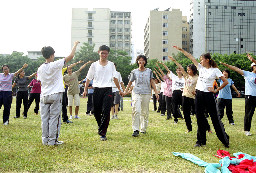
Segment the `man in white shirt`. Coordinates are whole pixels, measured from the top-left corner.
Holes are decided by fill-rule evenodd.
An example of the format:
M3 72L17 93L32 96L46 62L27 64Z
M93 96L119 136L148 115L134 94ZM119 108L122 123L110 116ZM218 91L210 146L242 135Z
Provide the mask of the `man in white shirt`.
M41 81L40 109L42 124L42 141L43 145L58 145L63 143L62 141L58 141L58 138L60 130L61 115L62 103L62 97L64 90L62 71L64 64L72 60L75 54L76 48L79 42L76 41L72 50L69 56L65 58L54 61L55 56L54 55L55 52L53 48L49 46L47 47L43 47L41 51L43 56L47 61L39 67L37 72L38 76L38 80Z
M93 80L94 91L93 95L94 115L98 125L98 134L100 135L100 139L103 141L107 141L106 134L110 119L110 112L112 104L112 83L114 79L114 81L117 87L120 94L120 95L124 95L120 88L120 86L118 80L116 76L116 69L113 62L109 61L108 62L108 57L110 50L111 49L107 46L105 45L101 45L98 52L100 58L97 62L92 63L87 74L86 78L87 78L85 86L83 95L84 97L86 96L88 87L91 80Z

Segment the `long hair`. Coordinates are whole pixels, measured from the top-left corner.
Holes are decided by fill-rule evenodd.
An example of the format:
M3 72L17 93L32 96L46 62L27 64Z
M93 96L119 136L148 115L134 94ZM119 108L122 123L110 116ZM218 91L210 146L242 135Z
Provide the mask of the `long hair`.
M197 67L193 64L189 64L191 65L186 66L191 69L194 75L198 74L197 73Z
M218 68L218 66L214 60L212 58L210 54L211 53L205 53L207 54L203 54L202 57L206 58L204 59L209 59L209 63L211 67L216 68Z

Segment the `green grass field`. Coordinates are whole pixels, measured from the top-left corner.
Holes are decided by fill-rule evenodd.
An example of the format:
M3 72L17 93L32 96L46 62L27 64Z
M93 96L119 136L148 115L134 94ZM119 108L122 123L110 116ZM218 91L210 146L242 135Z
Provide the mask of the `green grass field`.
M28 119L14 119L15 113L15 98L14 98L11 111L10 122L9 126L0 125L0 172L204 172L204 168L178 157L173 156L172 152L191 153L205 161L211 163L217 163L220 159L214 156L218 149L227 150L232 154L238 152L243 152L255 156L256 154L256 139L255 120L253 119L251 132L253 135L248 137L244 135L243 129L244 107L244 98L233 99L233 106L235 125L233 126L229 125L225 114L223 121L226 131L230 137L230 148L226 149L218 139L215 133L210 120L208 119L214 133L207 135L207 144L205 147L195 148L193 147L196 141L196 130L197 132L196 118L192 116L193 130L190 134L185 134L186 128L185 120L179 120L179 124L174 124L172 120L166 120L166 118L153 111L153 104L150 103L149 127L146 134L142 134L137 138L132 137L131 116L131 105L130 98L125 98L124 105L124 111L119 112L119 119L111 120L109 126L107 135L108 141L100 141L97 131L97 125L94 117L85 115L87 98L81 98L80 115L81 119L74 119L72 124L62 124L60 140L66 142L62 145L56 146L43 146L41 142L41 123L40 116L33 113L34 105L33 103L28 113Z

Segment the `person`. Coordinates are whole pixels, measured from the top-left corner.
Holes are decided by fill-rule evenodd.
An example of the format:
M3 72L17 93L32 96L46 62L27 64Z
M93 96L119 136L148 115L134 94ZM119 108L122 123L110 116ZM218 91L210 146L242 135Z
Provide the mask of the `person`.
M236 94L237 92L237 97L240 97L240 93L239 92L235 86L233 81L230 77L230 71L226 69L222 72L224 76L227 79L228 83L221 91L220 89L217 99L217 108L218 114L220 117L220 119L222 119L224 115L224 110L226 106L226 112L229 122L230 125L235 125L233 117L232 104L232 98L230 86L231 87L235 90ZM219 79L218 81L220 84L221 85L223 83L222 80Z
M113 80L112 85L112 89L113 99L113 103L111 109L112 120L113 119L118 119L118 112L120 111L118 111L120 103L121 98L119 97L121 97L119 93L118 89L115 84ZM124 83L123 83L121 74L119 73L121 72L116 71L116 77L118 80L119 84L123 90L122 91L126 90L125 89ZM116 68L116 64L114 62L114 64Z
M108 56L110 52L110 48L106 45L102 45L101 47L100 45L98 52L99 56L99 60L91 64L91 65L87 74L86 78L87 78L85 86L83 95L84 97L86 96L88 87L91 80L93 80L94 91L93 96L94 115L98 125L98 133L100 136L100 140L102 141L106 141L107 139L106 135L109 124L110 118L110 112L112 104L112 81L114 80L115 83L118 89L120 94L123 95L123 93L120 88L117 77L115 76L116 74L116 70L113 62L112 62L108 60Z
M243 70L240 69L240 68L220 62L222 64L232 70L235 71L244 76L245 82L245 107L244 126L244 132L246 136L251 136L251 133L250 133L252 118L255 110L256 102L256 60L249 54L247 54L248 59L251 61L252 61L251 68L251 72Z
M158 98L158 96L155 84L153 77L153 73L150 69L145 67L147 64L147 60L146 56L142 55L139 55L136 60L136 62L138 66L139 67L131 72L128 84L125 90L125 94L127 94L130 87L135 80L135 85L133 88L133 102L132 107L133 105L132 112L133 110L132 117L132 126L133 132L132 136L134 137L138 137L139 135L139 130L141 131L140 132L145 134L147 129L148 124L149 110L149 104L151 96L151 85L154 90L157 98Z
M66 63L73 59L75 54L76 48L80 41L76 41L69 56L65 58L60 59L56 61L54 61L55 56L54 55L55 52L53 48L49 46L47 47L43 47L41 51L43 56L46 60L44 64L39 67L37 72L38 76L38 79L41 83L40 107L41 120L42 132L42 145L58 145L63 144L63 141L58 141L59 133L60 133L61 117L62 101L64 89L63 78L62 73L62 69L65 64Z
M39 109L40 97L41 89L41 85L40 81L37 80L37 75L35 75L35 79L33 79L27 87L30 88L28 87L32 87L29 97L27 109L28 111L33 101L35 100L35 103L36 105L34 109L34 112L37 116L38 114Z
M155 82L156 87L158 94L157 92L158 96L160 92L161 87L160 89L161 86L160 81L158 78L159 78L156 73L155 71L152 72L156 75ZM152 88L152 96L154 109L152 110L157 111L159 106L157 108L157 99L154 91L152 87L151 90Z
M218 115L217 116L216 104L213 93L216 93L223 88L228 84L228 82L221 72L217 67L217 65L209 53L203 54L200 58L200 63L190 54L184 50L176 46L173 47L180 51L192 61L199 71L199 75L198 80L196 86L196 90L195 105L197 121L198 128L197 135L197 141L194 147L200 147L206 144L206 138L207 122L204 111L206 107L211 117L212 123L214 127L217 136L219 140L223 143L225 147L229 148L229 136L225 131L224 126ZM216 78L220 78L223 82L223 84L215 90L212 88L213 82Z
M158 64L155 65L158 67L159 71L158 73L156 69L155 70L163 81L165 82L163 94L163 96L165 99L167 113L167 117L166 120L168 120L172 118L173 111L172 96L172 80L168 74L171 72L168 71L169 69L166 71L168 72L166 76L163 71L161 69Z
M9 73L9 66L7 65L3 65L2 68L3 73L0 73L0 110L3 104L4 105L3 116L3 123L4 125L8 125L9 123L9 119L11 106L12 100L12 82L13 78L17 76L20 72L28 66L27 64L24 64L21 69L14 73Z
M68 104L70 116L70 119L72 119L72 112L73 100L74 102L75 110L75 114L74 118L77 119L79 119L78 115L80 103L80 99L79 92L80 92L79 87L79 83L78 78L81 73L81 71L85 68L87 64L92 63L92 61L90 61L81 66L79 70L75 72L72 72L72 68L68 67L68 74L64 75L63 79L65 83L68 87L67 95L68 99Z
M23 69L19 74L17 78L16 78L14 83L12 87L13 89L16 85L18 89L17 91L16 98L16 116L13 118L20 118L20 110L22 102L23 100L24 109L23 116L25 120L27 118L28 106L28 88L27 86L29 81L32 77L36 75L36 72L29 76L25 76L25 72Z
M93 101L93 95L94 91L93 84L93 80L91 80L88 86L88 92L87 90L88 95L87 93L88 98L87 103L87 108L86 115L90 115L89 116L93 114L94 114ZM85 83L87 79L85 78L83 81L83 85L85 86Z
M190 115L191 115L192 108L194 104L195 96L196 92L195 89L197 82L198 79L197 70L196 66L193 64L188 65L187 68L187 72L185 72L185 71L181 64L178 63L173 57L169 56L170 61L171 60L178 66L182 73L184 77L185 81L184 89L182 95L182 104L183 112L187 128L187 133L191 132L192 130L192 123Z

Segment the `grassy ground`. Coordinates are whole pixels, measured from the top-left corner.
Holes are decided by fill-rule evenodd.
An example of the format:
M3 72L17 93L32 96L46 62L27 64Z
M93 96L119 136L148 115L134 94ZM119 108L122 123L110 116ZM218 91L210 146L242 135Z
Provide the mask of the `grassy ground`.
M185 133L186 127L184 120L179 120L179 124L174 124L172 120L166 120L166 118L153 111L153 104L150 102L150 111L149 126L146 134L142 134L137 138L132 137L131 118L131 104L128 97L124 103L124 111L120 112L118 120L111 120L109 126L107 135L108 141L100 141L97 132L97 126L94 117L85 115L86 107L86 99L81 98L80 115L81 119L73 120L73 124L62 124L60 140L65 142L63 145L51 147L41 145L41 123L39 115L34 115L33 110L33 104L28 114L28 119L14 119L15 113L15 98L14 98L11 111L10 123L8 126L0 125L0 172L204 172L204 168L198 166L181 158L173 156L171 152L191 153L205 161L211 163L216 163L221 159L214 157L218 149L228 150L231 154L238 152L243 152L255 156L256 154L256 134L249 137L244 135L243 128L244 106L244 99L241 98L233 100L233 106L235 126L229 125L225 115L223 121L226 131L230 137L230 148L226 149L217 138L213 130L213 134L207 134L207 146L199 148L192 147L196 141L196 118L192 116L193 126L193 131L188 134ZM252 134L256 133L254 120L251 129Z

